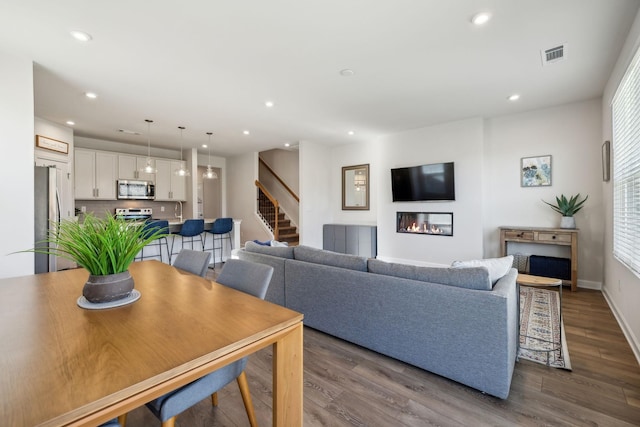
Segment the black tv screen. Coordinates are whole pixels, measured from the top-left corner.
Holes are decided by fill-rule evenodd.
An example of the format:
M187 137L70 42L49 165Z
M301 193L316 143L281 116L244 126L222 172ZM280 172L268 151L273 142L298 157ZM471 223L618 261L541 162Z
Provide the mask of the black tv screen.
M419 166L391 169L392 187L392 197L394 202L419 201L451 201L455 200L454 168L454 162L447 163L428 164Z

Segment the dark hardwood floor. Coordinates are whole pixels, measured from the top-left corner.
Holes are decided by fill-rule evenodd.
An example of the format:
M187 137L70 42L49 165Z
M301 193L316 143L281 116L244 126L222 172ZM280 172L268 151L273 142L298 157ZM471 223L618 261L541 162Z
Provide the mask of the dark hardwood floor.
M304 329L304 426L313 426L636 426L640 425L640 368L618 325L599 291L564 292L563 312L570 357L573 371L569 372L526 361L517 361L509 398L505 400L494 398L462 385L309 328ZM249 426L237 385L234 381L220 392L219 407L213 408L207 398L177 418L176 426ZM266 349L250 357L247 372L258 420L261 426L271 426L271 350ZM139 408L129 414L128 427L160 425L146 408ZM468 357L474 357L471 348Z

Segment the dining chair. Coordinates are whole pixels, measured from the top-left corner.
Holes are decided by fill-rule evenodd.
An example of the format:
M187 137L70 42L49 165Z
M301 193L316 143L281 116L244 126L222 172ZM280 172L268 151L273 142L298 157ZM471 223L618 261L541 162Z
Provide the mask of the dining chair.
M163 261L162 252L163 243L165 244L168 261L166 262L170 263L171 254L170 253L167 237L170 233L169 228L169 224L167 220L156 220L145 223L144 228L145 235L152 234L158 231L162 231L164 235L156 239L141 249L139 260L160 257L161 262ZM158 246L158 254L146 255L144 253L145 249L152 246Z
M253 427L257 426L257 422L245 372L244 371L247 361L247 356L205 376L189 384L162 396L146 404L153 414L157 416L162 423L162 427L173 427L175 423L175 417L179 414L207 397L211 396L213 407L218 405L217 391L221 389L235 379L239 387L250 424ZM264 299L273 273L273 267L243 260L231 259L226 262L216 281L221 284L251 295Z
M173 265L175 267L206 278L206 275L211 258L211 253L207 252L188 249L182 249L178 255Z
M121 427L120 423L119 423L116 418L105 423L100 425L99 427Z
M188 239L191 244L191 249L194 249L194 241L197 237L200 241L200 246L201 250L204 250L204 243L202 235L204 231L204 219L188 219L183 222L179 232L174 234L173 236L171 248L170 261L174 254L174 244L177 236L181 236L181 249L184 248L184 244Z
M216 251L219 250L220 252L220 262L222 262L223 252L223 241L225 234L229 241L230 249L233 249L232 239L230 234L233 229L233 218L217 218L213 223L211 228L205 235L205 243L206 245L207 236L211 233L213 242L212 244L213 262L215 269L216 261ZM216 249L216 241L220 241L220 246Z

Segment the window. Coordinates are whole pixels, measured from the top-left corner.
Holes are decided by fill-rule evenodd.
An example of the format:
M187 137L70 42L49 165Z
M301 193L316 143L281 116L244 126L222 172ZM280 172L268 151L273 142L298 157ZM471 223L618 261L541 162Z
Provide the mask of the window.
M614 96L612 103L613 159L613 253L616 258L638 275L640 275L640 57L638 51L634 57Z

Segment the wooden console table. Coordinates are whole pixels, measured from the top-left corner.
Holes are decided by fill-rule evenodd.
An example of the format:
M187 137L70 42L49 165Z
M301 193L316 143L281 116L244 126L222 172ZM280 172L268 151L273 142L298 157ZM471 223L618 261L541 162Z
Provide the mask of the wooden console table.
M577 243L578 229L549 228L525 227L514 227L504 226L500 228L500 238L501 252L502 256L507 256L507 242L543 244L566 246L570 247L571 273L571 278L570 283L572 292L577 289L577 278L578 258Z

